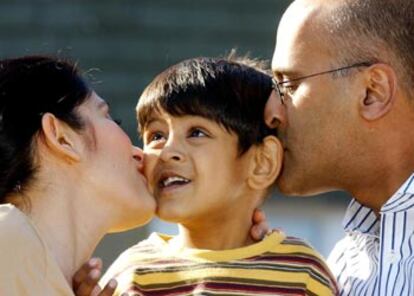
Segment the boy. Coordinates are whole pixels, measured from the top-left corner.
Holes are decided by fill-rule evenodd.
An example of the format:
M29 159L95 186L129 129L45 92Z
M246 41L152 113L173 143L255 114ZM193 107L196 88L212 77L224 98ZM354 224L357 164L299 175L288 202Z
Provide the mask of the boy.
M146 240L125 251L113 264L103 278L103 283L114 277L118 280L117 296L123 293L130 295L335 295L337 291L335 282L323 260L313 249L301 240L286 236L281 232L274 232L255 244L250 238L251 219L254 209L259 207L268 193L281 168L283 149L273 130L268 129L263 121L264 106L272 90L271 77L251 61L244 59L221 59L197 58L182 62L169 68L157 76L142 94L137 107L139 130L144 141L145 172L150 190L158 202L157 215L164 220L179 224L179 234L174 237L154 233Z

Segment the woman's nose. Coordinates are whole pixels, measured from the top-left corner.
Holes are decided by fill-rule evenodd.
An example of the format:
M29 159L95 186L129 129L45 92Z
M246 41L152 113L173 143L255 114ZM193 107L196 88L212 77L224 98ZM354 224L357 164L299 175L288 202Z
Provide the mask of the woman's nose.
M136 160L139 171L142 171L144 164L144 154L142 149L138 147L134 146L133 147L133 158Z

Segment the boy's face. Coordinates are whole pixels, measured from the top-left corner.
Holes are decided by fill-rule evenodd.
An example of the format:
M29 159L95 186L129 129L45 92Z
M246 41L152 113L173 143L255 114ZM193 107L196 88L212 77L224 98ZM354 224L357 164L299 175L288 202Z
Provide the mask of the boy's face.
M156 112L149 123L143 130L145 168L144 173L147 177L150 190L154 195L158 204L157 214L161 219L182 224L196 223L216 218L224 218L234 212L243 200L239 198L246 195L248 167L251 160L251 156L248 151L241 156L238 155L238 137L234 134L227 131L214 121L198 116L187 116L175 117L163 112Z

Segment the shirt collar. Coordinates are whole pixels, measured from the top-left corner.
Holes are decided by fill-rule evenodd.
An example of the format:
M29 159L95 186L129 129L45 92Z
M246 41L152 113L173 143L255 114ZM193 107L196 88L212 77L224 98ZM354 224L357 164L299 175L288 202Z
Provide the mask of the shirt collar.
M343 223L344 228L346 232L351 232L356 231L373 235L379 235L380 224L378 218L375 214L373 210L360 204L359 202L353 199L349 205L344 218Z
M397 191L384 205L381 210L381 213L392 213L406 211L414 207L414 175L413 173Z
M379 219L375 214L373 210L362 205L354 199L353 199L349 205L343 221L344 230L348 232L356 231L373 235L379 235L380 226ZM380 212L381 214L396 213L394 212L406 211L414 207L414 174L412 174L390 199L384 204Z

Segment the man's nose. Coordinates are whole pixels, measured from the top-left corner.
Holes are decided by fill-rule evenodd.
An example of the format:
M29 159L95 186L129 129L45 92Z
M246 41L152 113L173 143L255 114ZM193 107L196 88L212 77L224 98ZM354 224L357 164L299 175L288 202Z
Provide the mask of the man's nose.
M284 105L283 105L281 100L278 96L275 91L272 91L267 102L265 106L264 115L264 119L267 126L271 128L277 128L278 126L286 121L286 114Z

